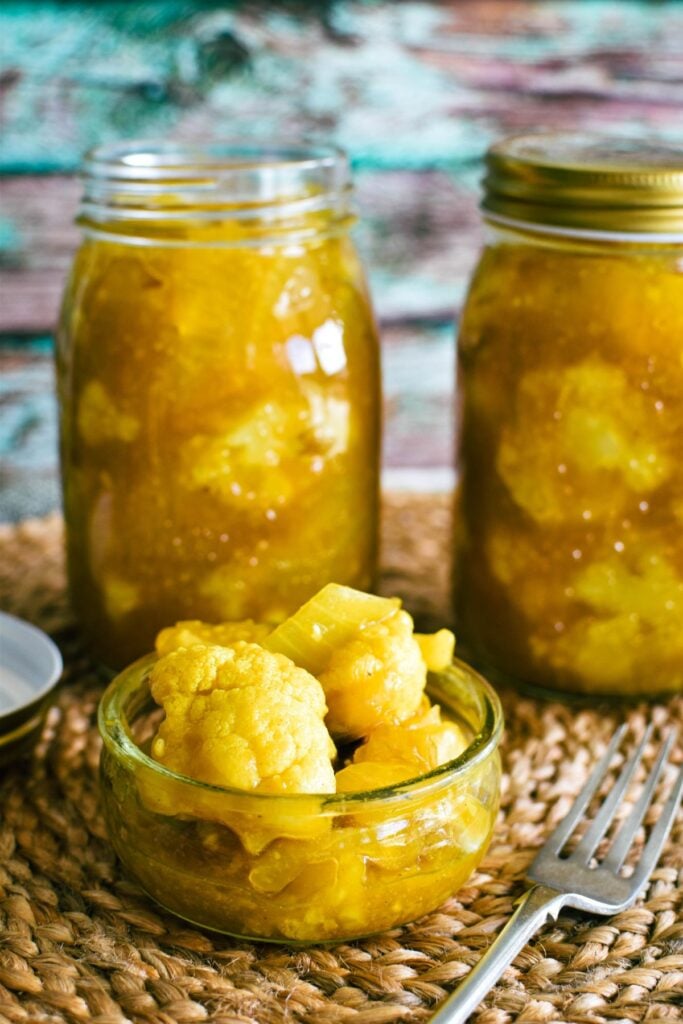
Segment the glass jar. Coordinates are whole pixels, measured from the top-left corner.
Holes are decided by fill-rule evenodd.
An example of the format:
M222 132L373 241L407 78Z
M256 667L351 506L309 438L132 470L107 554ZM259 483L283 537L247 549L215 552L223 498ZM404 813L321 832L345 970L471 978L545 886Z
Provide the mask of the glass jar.
M456 515L455 601L460 638L471 657L498 675L536 689L595 695L656 696L683 690L683 479L679 467L683 438L683 153L679 149L585 136L556 134L512 138L490 150L483 208L489 237L468 294L459 337L459 382L462 416L460 451L462 479Z
M446 672L429 675L428 691L446 716L458 721L471 743L459 757L422 776L381 790L341 794L270 794L241 791L199 782L172 771L148 756L160 711L150 696L148 678L155 658L147 656L121 673L109 686L100 703L98 723L102 737L101 788L104 815L112 844L125 867L155 900L174 913L198 925L246 938L294 943L348 940L400 925L436 908L466 882L487 851L497 813L500 787L499 743L502 726L501 704L492 688L468 666L456 661Z
M61 411L61 456L70 589L74 609L96 653L109 665L120 666L152 648L155 632L180 618L281 620L331 579L369 590L376 563L380 397L377 337L362 269L351 238L350 182L347 161L339 150L267 150L211 146L122 144L95 150L85 163L85 193L79 219L84 235L66 291L57 348L58 387Z

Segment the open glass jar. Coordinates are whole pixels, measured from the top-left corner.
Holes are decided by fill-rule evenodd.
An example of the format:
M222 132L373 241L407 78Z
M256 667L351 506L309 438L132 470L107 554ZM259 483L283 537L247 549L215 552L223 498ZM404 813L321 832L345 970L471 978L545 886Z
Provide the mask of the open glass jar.
M471 656L494 672L528 686L591 695L654 696L683 690L683 478L679 469L683 433L683 152L677 148L579 135L553 134L511 138L490 150L483 210L490 233L466 302L459 339L459 384L462 402L461 458L462 480L456 518L456 605L460 637Z
M446 672L430 675L427 690L445 714L459 723L471 741L467 749L457 758L416 779L378 790L348 794L300 795L254 793L209 785L177 774L151 758L148 752L161 712L150 696L148 678L154 655L131 665L111 683L100 703L99 726L104 742L101 763L101 791L110 840L124 865L154 899L173 912L197 924L242 937L291 943L348 940L404 923L437 907L465 882L487 851L496 816L500 784L499 742L503 719L498 698L489 685L469 667L457 661Z
M279 620L331 579L368 590L375 572L379 449L379 364L377 338L362 269L351 239L350 181L346 158L337 150L264 150L239 147L123 144L94 150L85 163L85 194L79 219L84 235L66 291L57 348L58 385L61 413L61 455L70 588L74 608L97 655L117 667L149 650L160 627L181 618Z

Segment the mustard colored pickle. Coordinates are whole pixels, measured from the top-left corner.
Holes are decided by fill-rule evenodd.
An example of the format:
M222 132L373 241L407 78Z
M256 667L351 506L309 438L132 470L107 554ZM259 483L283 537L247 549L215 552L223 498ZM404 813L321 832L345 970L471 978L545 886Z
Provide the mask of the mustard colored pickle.
M178 619L280 621L331 578L368 589L375 573L379 434L379 372L377 340L363 272L348 232L350 225L348 171L340 153L201 151L162 147L139 152L122 147L95 152L86 166L86 191L80 221L86 235L75 260L64 301L57 356L61 423L61 452L70 590L75 611L96 653L109 665L120 666L150 649L158 629Z
M497 746L502 721L496 696L484 681L463 664L452 661L453 635L446 631L416 639L411 618L396 599L379 598L330 583L269 635L257 637L254 622L227 623L209 628L197 620L161 632L159 653L137 662L114 680L101 701L99 723L103 738L102 795L109 835L122 861L153 897L183 918L232 934L275 941L312 942L350 939L400 924L436 907L466 881L487 850L498 806L500 769ZM347 689L355 692L354 729L340 712L340 695L330 668L340 653L348 670ZM431 673L420 652L425 643L438 671Z
M242 937L292 943L340 941L370 934L410 921L438 907L467 881L487 850L498 810L500 764L497 747L501 725L500 707L493 691L463 662L428 677L428 693L441 707L443 735L449 721L461 745L441 742L433 748L441 753L460 750L456 758L419 777L404 763L353 762L339 772L338 792L322 793L241 791L198 782L167 769L149 755L157 719L148 684L155 659L150 656L124 671L109 687L100 706L100 727L104 741L101 770L103 808L111 841L123 864L153 898L171 911L199 925Z
M490 236L469 290L459 336L459 374L462 414L460 453L462 480L457 506L455 583L457 623L466 651L491 670L531 687L598 696L656 696L683 690L683 479L679 467L683 436L683 160L678 152L678 192L663 198L658 176L663 155L642 154L636 146L564 141L540 136L503 143L490 155L485 211ZM592 197L600 180L603 198L613 173L615 195L621 195L621 220ZM632 190L626 198L620 192L619 169Z

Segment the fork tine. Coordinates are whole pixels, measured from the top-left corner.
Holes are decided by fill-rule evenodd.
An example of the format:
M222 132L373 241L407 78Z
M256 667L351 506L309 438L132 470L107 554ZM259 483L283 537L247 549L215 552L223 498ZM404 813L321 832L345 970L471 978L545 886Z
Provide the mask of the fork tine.
M581 819L586 808L599 787L620 744L626 730L626 724L622 724L616 732L605 753L594 769L583 788L577 796L566 817L559 823L546 842L541 852L559 853Z
M673 823L683 796L683 764L680 769L670 794L662 809L659 817L641 854L638 864L630 880L635 890L639 891L649 877L656 865L663 847Z
M677 735L677 729L672 727L660 748L658 756L639 797L633 808L627 817L622 823L606 856L601 865L616 873L621 868L652 799L653 794L664 767L667 762Z
M651 722L647 727L637 748L625 763L616 781L601 805L598 813L585 833L572 855L572 859L584 864L588 863L596 848L612 822L615 812L623 798L634 774L641 760L643 752L652 732Z

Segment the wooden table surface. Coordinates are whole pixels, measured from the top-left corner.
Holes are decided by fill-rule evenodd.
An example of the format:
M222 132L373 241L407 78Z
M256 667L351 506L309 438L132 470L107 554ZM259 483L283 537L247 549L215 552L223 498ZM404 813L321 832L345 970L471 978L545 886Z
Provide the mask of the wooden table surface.
M385 469L388 487L441 490L451 486L451 416L455 326L468 276L481 241L476 198L484 150L495 138L519 131L566 128L652 135L683 144L683 3L622 0L455 0L392 3L386 0L262 3L176 1L87 3L6 0L0 12L2 116L0 228L0 519L46 512L58 503L51 345L61 286L78 236L72 220L79 193L75 174L83 152L94 143L120 138L173 136L179 139L299 137L313 133L341 144L352 154L361 216L358 239L368 266L382 333L386 408Z

